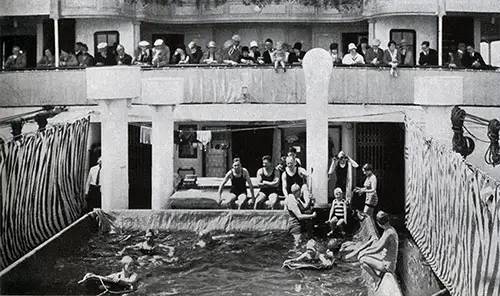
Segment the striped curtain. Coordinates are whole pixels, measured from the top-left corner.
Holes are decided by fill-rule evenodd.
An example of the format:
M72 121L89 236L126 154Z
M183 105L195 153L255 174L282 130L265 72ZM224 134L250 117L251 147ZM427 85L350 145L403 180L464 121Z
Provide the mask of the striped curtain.
M413 122L406 122L407 138L405 150L406 164L406 219L407 227L430 266L452 295L475 296L500 295L500 196L499 183L480 171L465 163L461 156L439 145L433 141L424 139L423 134Z
M60 231L78 218L84 205L84 185L86 166L86 151L89 126L90 122L89 118L84 118L71 123L53 127L33 135L24 136L21 140L9 142L0 146L0 192L1 196L0 255L0 269L4 268L28 252Z

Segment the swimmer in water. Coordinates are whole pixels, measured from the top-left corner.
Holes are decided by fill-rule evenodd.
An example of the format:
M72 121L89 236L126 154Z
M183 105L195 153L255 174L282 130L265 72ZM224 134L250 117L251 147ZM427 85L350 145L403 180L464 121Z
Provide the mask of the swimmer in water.
M174 253L175 248L174 247L158 243L156 243L155 238L156 238L154 232L150 229L145 232L145 239L144 241L131 246L127 246L117 253L118 256L122 256L126 251L131 250L136 250L140 251L144 255L151 256L158 255L162 251L168 251L167 256L172 257Z
M227 234L212 236L209 231L204 230L199 233L199 238L198 242L194 245L194 248L204 248L208 246L212 245L218 240L220 240L226 238L230 238L236 236L233 234Z
M323 254L318 251L318 245L316 241L311 238L306 244L306 251L296 258L289 259L284 261L283 266L287 265L291 263L308 263L310 264L319 263L325 267L329 267L333 265L335 261L333 257L333 253L327 254Z
M96 278L100 279L101 283L100 288L107 290L113 287L114 285L123 287L129 290L134 290L138 280L138 276L135 272L135 263L133 259L129 256L124 256L121 260L122 266L122 270L119 272L110 274L104 277L96 275L92 273L87 273L85 276L83 281L89 278Z

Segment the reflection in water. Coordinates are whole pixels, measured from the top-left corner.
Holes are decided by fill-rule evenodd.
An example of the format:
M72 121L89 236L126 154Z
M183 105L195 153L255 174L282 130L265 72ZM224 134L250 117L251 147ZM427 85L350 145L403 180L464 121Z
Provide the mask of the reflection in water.
M348 263L341 263L328 270L298 270L292 271L281 267L284 260L297 255L289 252L293 244L287 233L239 233L232 237L226 237L203 249L193 247L199 238L194 233L178 232L172 233L160 232L156 241L176 247L174 255L178 260L149 260L137 265L136 270L140 278L139 289L132 295L256 295L260 296L289 295L367 295L366 289L361 280L359 267ZM37 286L27 287L26 293L67 294L98 294L76 283L88 272L104 275L119 271L121 267L116 253L126 246L140 242L143 238L143 232L133 232L126 235L112 234L105 236L95 236L84 246L74 252L70 258L59 258L55 264L54 273L47 276L47 280ZM129 253L135 260L143 254L137 253Z

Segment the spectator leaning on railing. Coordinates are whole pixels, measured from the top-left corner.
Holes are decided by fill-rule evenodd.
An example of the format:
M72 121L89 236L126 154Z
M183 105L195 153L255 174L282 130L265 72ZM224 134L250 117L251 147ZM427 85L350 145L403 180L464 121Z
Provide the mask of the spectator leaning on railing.
M357 49L355 44L351 42L348 46L348 49L349 53L344 56L341 64L348 65L365 64L363 56L357 52Z
M260 53L257 41L251 41L249 47L249 56L250 56L255 60L253 61L259 64L263 64L264 62L262 56L262 54Z
M467 52L463 55L462 59L462 63L464 67L469 68L474 68L478 69L487 67L480 53L475 51L474 45L469 45L465 48Z
M379 47L381 43L379 39L375 39L372 41L372 45L371 47L367 49L366 54L364 58L366 64L376 66L382 64L384 55L384 51L381 49Z
M207 64L218 64L222 63L222 57L220 53L219 53L215 42L214 41L210 41L207 46L207 50L203 55L202 59L202 63Z
M81 53L78 58L79 66L84 67L94 66L94 57L90 54L88 52L88 46L85 44L84 43L81 47Z
M132 63L132 57L126 53L125 54L125 49L123 45L119 44L116 48L117 55L116 56L116 61L118 65L131 65Z
M428 41L424 41L421 45L422 52L420 54L419 61L419 65L422 66L431 66L435 65L436 67L438 64L438 56L437 51L431 48L430 49L430 44Z
M400 48L401 62L402 65L410 66L414 66L414 60L413 53L411 49L409 49L408 43L406 39L402 39L400 44Z
M265 49L266 49L263 53L263 60L264 64L271 64L273 63L272 56L273 51L275 50L273 46L273 42L272 40L268 38L265 42Z
M61 50L60 53L60 57L59 66L62 67L76 67L79 65L78 61L76 57L73 53L64 51L65 50Z
M330 54L332 58L333 62L334 65L338 65L342 64L343 54L339 51L338 47L339 47L338 43L334 43L331 43L329 47L330 49Z
M40 60L38 61L37 66L38 68L49 67L54 67L55 65L55 58L51 50L49 49L45 49L44 54Z
M24 53L20 48L19 46L14 46L12 49L12 55L10 55L7 59L5 63L5 69L21 69L26 68L26 57Z
M117 63L113 54L109 51L108 45L106 42L102 42L97 45L97 48L98 52L97 52L94 60L96 66L109 66L116 65Z
M162 67L167 65L170 63L170 59L171 55L170 52L170 48L166 45L165 45L163 40L161 39L157 39L154 43L152 65L156 67Z
M134 62L135 64L147 66L152 64L152 59L153 57L152 50L149 48L150 44L148 41L140 41L138 45L139 45L137 56Z
M191 64L200 64L201 60L203 56L203 53L200 46L197 45L195 41L191 41L188 45L188 52L190 63Z
M249 49L247 46L243 46L241 51L242 53L242 55L240 59L240 63L243 64L251 65L255 64L255 61L253 57L249 55Z

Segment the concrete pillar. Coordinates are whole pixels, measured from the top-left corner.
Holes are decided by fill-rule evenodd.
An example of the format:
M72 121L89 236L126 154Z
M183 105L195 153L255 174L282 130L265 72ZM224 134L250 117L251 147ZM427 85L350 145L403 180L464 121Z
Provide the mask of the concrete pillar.
M316 48L307 52L303 61L303 65L306 87L306 107L307 111L306 122L306 144L308 171L312 172L310 180L312 183L312 193L316 201L316 207L328 207L328 178L327 174L328 168L328 107L329 85L333 69L333 62L328 52L323 49Z
M133 47L129 50L132 54L136 48L137 48L138 44L141 40L140 33L140 26L141 22L139 21L134 21L133 23L132 21L133 27Z
M128 114L127 99L113 99L109 100L103 100L99 101L99 108L101 115L101 134L102 164L101 179L105 181L101 181L102 206L102 210L128 209L128 192L129 188L128 179Z
M60 56L59 43L59 25L58 18L54 18L54 49L55 63L55 67L59 67Z
M36 61L37 61L44 55L43 32L43 21L41 20L39 20L36 25L36 39L37 37L36 44Z
M175 146L173 142L174 138L174 121L173 106L164 105L162 106L152 106L153 113L152 120L152 209L156 210L168 208L168 202L170 197L174 191L174 148Z
M341 149L348 155L354 159L355 159L355 140L354 123L346 123L342 125L342 135L341 137L342 141L342 145Z
M440 13L438 16L438 65L441 66L443 65L443 15Z
M474 44L476 51L480 51L481 32L481 19L479 18L475 18L474 21Z
M273 161L275 165L278 164L279 161L282 153L281 151L282 149L281 145L282 139L282 133L281 129L277 128L274 129L273 138L273 150L272 155Z
M376 23L375 19L369 19L368 22L368 36L369 42L374 39L378 37L376 37L375 24Z
M140 68L136 67L97 67L86 69L87 93L87 98L98 101L101 120L101 138L102 160L101 182L102 204L103 210L128 209L128 193L129 189L128 178L128 107L131 99L139 97L141 92L140 77Z

